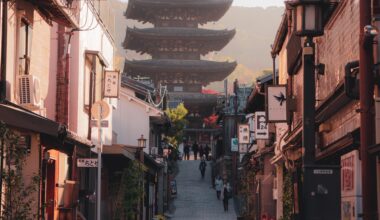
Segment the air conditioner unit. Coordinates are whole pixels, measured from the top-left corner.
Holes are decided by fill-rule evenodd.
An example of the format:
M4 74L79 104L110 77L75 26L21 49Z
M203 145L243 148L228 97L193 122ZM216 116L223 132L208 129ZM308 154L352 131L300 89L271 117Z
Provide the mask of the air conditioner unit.
M39 80L36 76L30 75L22 75L18 77L19 95L19 104L26 107L31 109L35 109L39 108L41 104L40 89L40 84Z

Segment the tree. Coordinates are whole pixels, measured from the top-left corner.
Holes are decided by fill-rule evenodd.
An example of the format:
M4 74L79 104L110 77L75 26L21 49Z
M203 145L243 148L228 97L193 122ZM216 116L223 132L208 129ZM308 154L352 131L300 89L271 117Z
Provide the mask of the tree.
M178 145L183 139L183 131L186 126L188 122L185 118L188 113L188 111L185 107L183 103L181 103L175 108L166 110L166 114L167 114L171 122L171 127L169 130L167 138L170 145L171 144L175 149Z

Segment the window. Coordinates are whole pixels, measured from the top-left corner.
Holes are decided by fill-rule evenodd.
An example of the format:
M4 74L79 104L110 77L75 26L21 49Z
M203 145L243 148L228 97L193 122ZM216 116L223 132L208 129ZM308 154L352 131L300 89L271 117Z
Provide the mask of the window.
M18 43L17 41L18 47L18 66L19 74L21 75L25 75L29 74L31 48L32 38L32 29L30 25L25 18L21 18L18 33Z
M84 107L86 111L89 111L90 105L95 102L101 100L103 97L102 93L103 89L103 74L105 66L104 60L97 51L88 51L85 56L84 79Z

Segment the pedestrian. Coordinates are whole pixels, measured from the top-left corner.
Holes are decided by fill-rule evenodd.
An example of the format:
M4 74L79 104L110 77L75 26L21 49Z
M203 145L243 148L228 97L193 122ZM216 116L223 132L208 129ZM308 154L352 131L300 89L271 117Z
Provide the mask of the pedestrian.
M200 158L203 158L204 154L204 149L203 145L200 145L199 150L199 154Z
M217 199L220 200L221 192L221 191L223 187L223 181L221 177L219 176L221 175L218 175L215 180L215 187L217 195Z
M223 188L221 193L221 197L223 201L223 205L225 213L226 212L228 212L228 201L231 197L231 188L228 182L227 183L223 185Z
M207 165L204 158L201 158L201 161L199 165L199 169L201 173L202 179L204 178L206 167Z
M190 147L188 143L185 143L184 149L185 159L185 160L189 160L190 154Z
M210 147L209 148L208 144L206 144L204 151L205 152L206 160L209 161L209 157Z
M199 148L197 143L195 142L194 141L192 148L194 155L194 160L197 160L197 156Z

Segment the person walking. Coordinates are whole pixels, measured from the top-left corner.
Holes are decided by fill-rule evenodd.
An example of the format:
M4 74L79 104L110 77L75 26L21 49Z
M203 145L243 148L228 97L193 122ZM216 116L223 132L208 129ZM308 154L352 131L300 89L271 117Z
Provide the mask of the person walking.
M208 144L206 144L204 149L205 157L206 155L206 160L209 161L209 157L210 147L209 148Z
M218 201L219 199L220 201L221 193L221 192L223 188L223 181L221 177L219 176L221 175L218 175L215 180L215 187Z
M228 212L228 200L230 199L231 195L231 189L229 184L227 181L227 184L224 184L223 187L221 195L223 202L224 211L227 212Z
M200 158L203 158L204 154L204 149L203 145L200 145L199 150L199 154Z
M189 160L190 154L190 147L188 143L185 143L184 149L185 159L185 160Z
M192 148L194 155L194 160L197 160L197 156L199 148L197 143L195 141L192 147Z
M199 165L199 169L201 173L202 179L204 178L207 164L206 163L204 158L201 158L201 161Z

